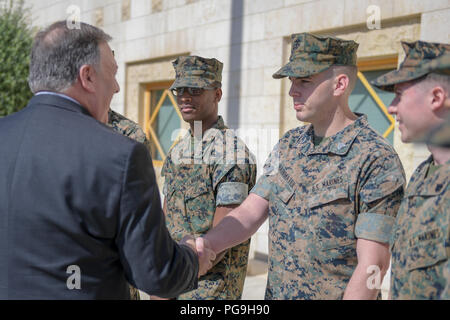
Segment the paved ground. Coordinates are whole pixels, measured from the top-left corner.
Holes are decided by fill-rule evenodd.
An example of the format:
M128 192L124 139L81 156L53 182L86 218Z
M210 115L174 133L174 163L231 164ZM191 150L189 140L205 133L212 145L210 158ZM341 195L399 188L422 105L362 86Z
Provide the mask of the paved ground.
M264 300L264 296L265 292L267 277L267 273L264 273L266 274L262 274L253 276L247 276L245 280L243 293L242 298L244 300Z

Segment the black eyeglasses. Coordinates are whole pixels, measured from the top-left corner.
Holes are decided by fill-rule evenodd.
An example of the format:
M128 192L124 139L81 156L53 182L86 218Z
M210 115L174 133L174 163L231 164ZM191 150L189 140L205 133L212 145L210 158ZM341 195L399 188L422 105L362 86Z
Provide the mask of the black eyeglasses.
M175 96L182 96L185 90L192 96L198 96L202 94L204 90L212 90L216 88L201 88L183 87L177 87L179 88L171 89L172 94Z

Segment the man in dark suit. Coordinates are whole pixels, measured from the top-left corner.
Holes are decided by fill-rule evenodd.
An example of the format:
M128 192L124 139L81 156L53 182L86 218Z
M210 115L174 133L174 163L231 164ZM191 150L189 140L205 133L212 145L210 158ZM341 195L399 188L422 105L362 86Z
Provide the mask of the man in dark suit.
M206 271L214 257L212 251L197 257L193 238L184 239L179 245L172 240L166 228L152 164L145 146L115 132L105 125L112 96L120 90L115 78L117 66L108 42L112 38L96 27L81 23L79 29L69 29L64 20L53 24L36 35L31 54L29 85L35 95L23 110L0 120L0 299L129 299L128 282L146 293L166 297L171 297L196 288L198 275Z

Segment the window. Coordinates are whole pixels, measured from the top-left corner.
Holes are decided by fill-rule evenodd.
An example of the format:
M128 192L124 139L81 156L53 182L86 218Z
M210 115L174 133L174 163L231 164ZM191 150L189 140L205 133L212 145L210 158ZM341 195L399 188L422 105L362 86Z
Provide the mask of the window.
M175 144L181 133L182 123L182 118L175 99L169 89L172 82L163 82L159 83L154 83L146 85L145 98L145 131L150 141L152 158L155 166L162 166L164 160L171 147Z
M397 68L397 56L390 57L358 61L358 80L352 93L349 99L349 104L352 111L365 114L368 116L369 123L375 130L389 141L393 145L393 135L395 124L395 119L388 113L387 109L394 97L393 93L383 91L371 85L370 81L387 72Z

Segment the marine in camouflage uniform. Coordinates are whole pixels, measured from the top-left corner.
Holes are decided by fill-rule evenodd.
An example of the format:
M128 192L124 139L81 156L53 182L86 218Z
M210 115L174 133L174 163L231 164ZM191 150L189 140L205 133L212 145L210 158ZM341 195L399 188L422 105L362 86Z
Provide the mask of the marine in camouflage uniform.
M314 142L315 133L313 125L302 126L289 131L279 141L266 162L263 175L251 191L269 202L269 270L265 299L341 299L358 262L356 245L359 238L385 243L389 241L391 230L402 197L405 180L401 162L392 147L369 126L365 115L359 114L355 121L319 144ZM347 41L335 38L325 38L303 33L292 35L292 50L290 61L275 74L274 78L290 77L303 78L326 70L333 65L355 65L357 45L354 41Z
M450 251L450 161L440 165L436 165L433 153L433 148L430 148L432 155L417 167L411 178L405 196L398 213L396 222L390 242L390 248L392 255L391 299L450 299L450 265L449 261ZM424 81L425 77L431 73L450 75L450 45L418 41L402 43L406 56L399 69L386 74L378 78L372 83L379 88L389 91L394 91L394 85ZM450 146L450 132L448 119L439 130L427 138L429 146ZM429 124L421 113L417 120ZM422 112L426 111L427 105L420 105ZM447 103L450 102L449 94L447 90ZM415 109L406 112L416 112ZM403 91L402 95L409 94ZM400 112L394 108L395 113ZM391 113L392 104L389 109Z
M192 235L199 236L207 232L212 226L217 207L221 206L238 205L247 197L249 191L254 185L256 177L256 169L255 160L243 142L230 130L225 126L222 117L216 115L217 121L201 135L191 129L170 151L164 163L161 174L165 177L165 181L163 190L166 204L166 221L168 229L173 239L180 240L186 235ZM241 299L247 266L250 240L227 250L224 257L206 274L199 279L197 289L177 297L179 299ZM170 89L185 88L204 88L216 85L220 86L221 79L222 63L215 59L207 59L195 56L178 57L173 63L176 73L176 79Z
M110 109L108 113L108 125L112 127L113 130L121 134L141 143L145 144L150 151L150 145L148 140L143 130L139 126L139 125L120 114ZM131 300L140 300L139 290L130 285L130 292Z

